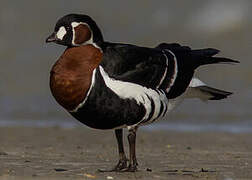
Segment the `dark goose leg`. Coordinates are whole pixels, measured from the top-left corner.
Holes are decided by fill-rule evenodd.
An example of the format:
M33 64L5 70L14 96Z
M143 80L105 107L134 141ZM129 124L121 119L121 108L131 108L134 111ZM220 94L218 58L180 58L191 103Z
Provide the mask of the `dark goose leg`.
M123 142L123 129L116 129L115 132L116 137L118 145L119 157L119 161L116 166L111 169L106 170L100 169L98 170L101 172L106 172L121 171L123 169L127 168L127 159L124 151Z
M136 150L135 152L136 146L136 134L137 128L133 129L129 130L129 132L128 139L129 143L130 159L128 168L123 171L132 172L138 171L137 170L137 165L138 165L136 157Z

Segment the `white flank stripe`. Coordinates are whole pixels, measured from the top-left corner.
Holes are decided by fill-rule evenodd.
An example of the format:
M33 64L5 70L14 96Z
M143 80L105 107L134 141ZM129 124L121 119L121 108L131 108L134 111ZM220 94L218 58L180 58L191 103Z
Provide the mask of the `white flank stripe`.
M168 103L168 99L166 98L164 93L160 91L162 93L158 94L156 91L149 88L144 87L137 84L113 79L108 76L108 75L101 66L99 66L101 74L107 87L109 88L121 98L124 99L134 99L137 103L137 104L145 106L146 112L141 122L138 123L138 124L147 119L148 119L152 109L151 105L151 101L149 100L148 96L154 101L155 107L154 113L150 120L154 119L159 116L157 115L159 114L161 105L160 100L162 100L166 106Z
M156 119L158 116L160 112L161 108L161 100L163 104L164 105L162 106L166 106L166 108L164 107L163 108L163 109L161 113L160 118L164 116L165 108L166 110L168 104L168 99L166 97L165 93L163 91L159 91L160 93L159 99L156 100L160 102L159 103L155 103L155 113L154 111L153 117L152 117L150 122L153 122L154 119L155 121L159 119Z
M94 69L92 75L91 85L90 86L86 96L82 103L80 103L74 110L68 111L71 112L77 112L79 108L80 108L84 105L87 100L90 93L95 83L95 79L96 69Z
M165 52L162 51L164 56L165 56L166 60L166 66L164 74L161 79L159 85L156 87L159 88L160 86L163 82L166 76L168 67L168 58L165 53Z
M161 101L162 101L164 106L163 111L160 117L164 117L166 112L167 115L167 113L166 108L167 110L170 99L169 102L164 92L161 90L163 96L161 97Z

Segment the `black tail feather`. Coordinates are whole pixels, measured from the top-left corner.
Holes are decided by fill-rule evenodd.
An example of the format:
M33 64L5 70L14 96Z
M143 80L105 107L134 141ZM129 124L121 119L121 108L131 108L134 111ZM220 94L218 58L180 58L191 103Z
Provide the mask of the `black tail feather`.
M206 48L208 49L204 49L192 50L191 53L197 56L200 56L211 57L219 53L220 51L216 49L210 48Z
M206 93L210 95L211 97L207 100L219 100L224 99L233 94L234 93L230 92L214 88L207 86L198 86L197 88L204 93Z
M218 49L211 48L192 50L190 47L186 46L182 46L176 43L166 44L168 43L161 43L155 48L160 49L166 49L171 51L177 56L183 55L184 56L189 56L192 61L189 63L195 63L195 68L196 68L202 65L211 64L222 63L226 64L230 64L239 63L239 61L230 59L229 58L219 57L212 57L216 55L220 52Z
M239 63L239 61L223 57L216 57L208 56L208 54L207 54L203 56L198 55L196 54L194 58L195 58L196 63L194 64L196 68L202 65L213 64L232 64Z
M202 65L213 64L219 64L223 63L226 64L230 64L239 63L239 61L238 61L223 57L213 57L220 52L219 50L212 48L201 49L193 50L190 47L186 46L182 46L176 43L169 44L165 43L160 43L156 48L156 49L163 50L168 50L175 54L177 61L178 72L174 83L167 94L167 98L171 99L175 98L185 92L193 76L195 69ZM231 94L225 94L223 90L223 93L217 93L215 95L212 100L224 98ZM210 92L214 94L214 90Z
M169 43L171 44L166 43L162 43L160 44L154 48L163 50L165 49L169 50L175 53L176 52L180 52L184 51L182 52L187 52L191 51L191 48L187 46L181 46L180 44L176 43Z

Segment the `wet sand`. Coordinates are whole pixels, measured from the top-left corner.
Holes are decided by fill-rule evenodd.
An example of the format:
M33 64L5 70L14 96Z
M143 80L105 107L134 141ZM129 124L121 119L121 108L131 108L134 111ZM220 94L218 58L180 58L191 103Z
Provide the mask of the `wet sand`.
M0 128L0 180L25 179L100 179L113 179L117 180L132 179L142 179L146 180L157 179L224 179L228 180L235 179L252 179L252 138L250 134L209 133L211 132L200 133L144 131L140 129L137 135L137 155L139 163L139 171L135 173L101 173L96 170L99 168L104 168L114 166L118 158L117 153L115 137L112 131L105 131L93 130L85 128L64 129L58 128L22 128L18 127L4 128ZM128 144L125 137L125 143L127 152Z

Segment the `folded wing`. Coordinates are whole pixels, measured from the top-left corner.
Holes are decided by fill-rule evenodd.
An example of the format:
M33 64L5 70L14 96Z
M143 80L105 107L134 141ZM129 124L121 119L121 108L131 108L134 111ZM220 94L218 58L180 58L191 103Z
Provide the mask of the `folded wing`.
M138 84L142 86L156 90L163 90L166 94L167 98L172 99L177 97L184 93L189 85L193 76L195 69L201 65L217 63L235 63L239 62L230 59L218 57L212 57L220 51L215 49L207 48L209 49L192 50L188 47L175 44L167 44L163 43L155 48L148 48L125 44L117 44L107 43L109 44L108 48L105 48L104 58L101 64L110 77L119 80Z

